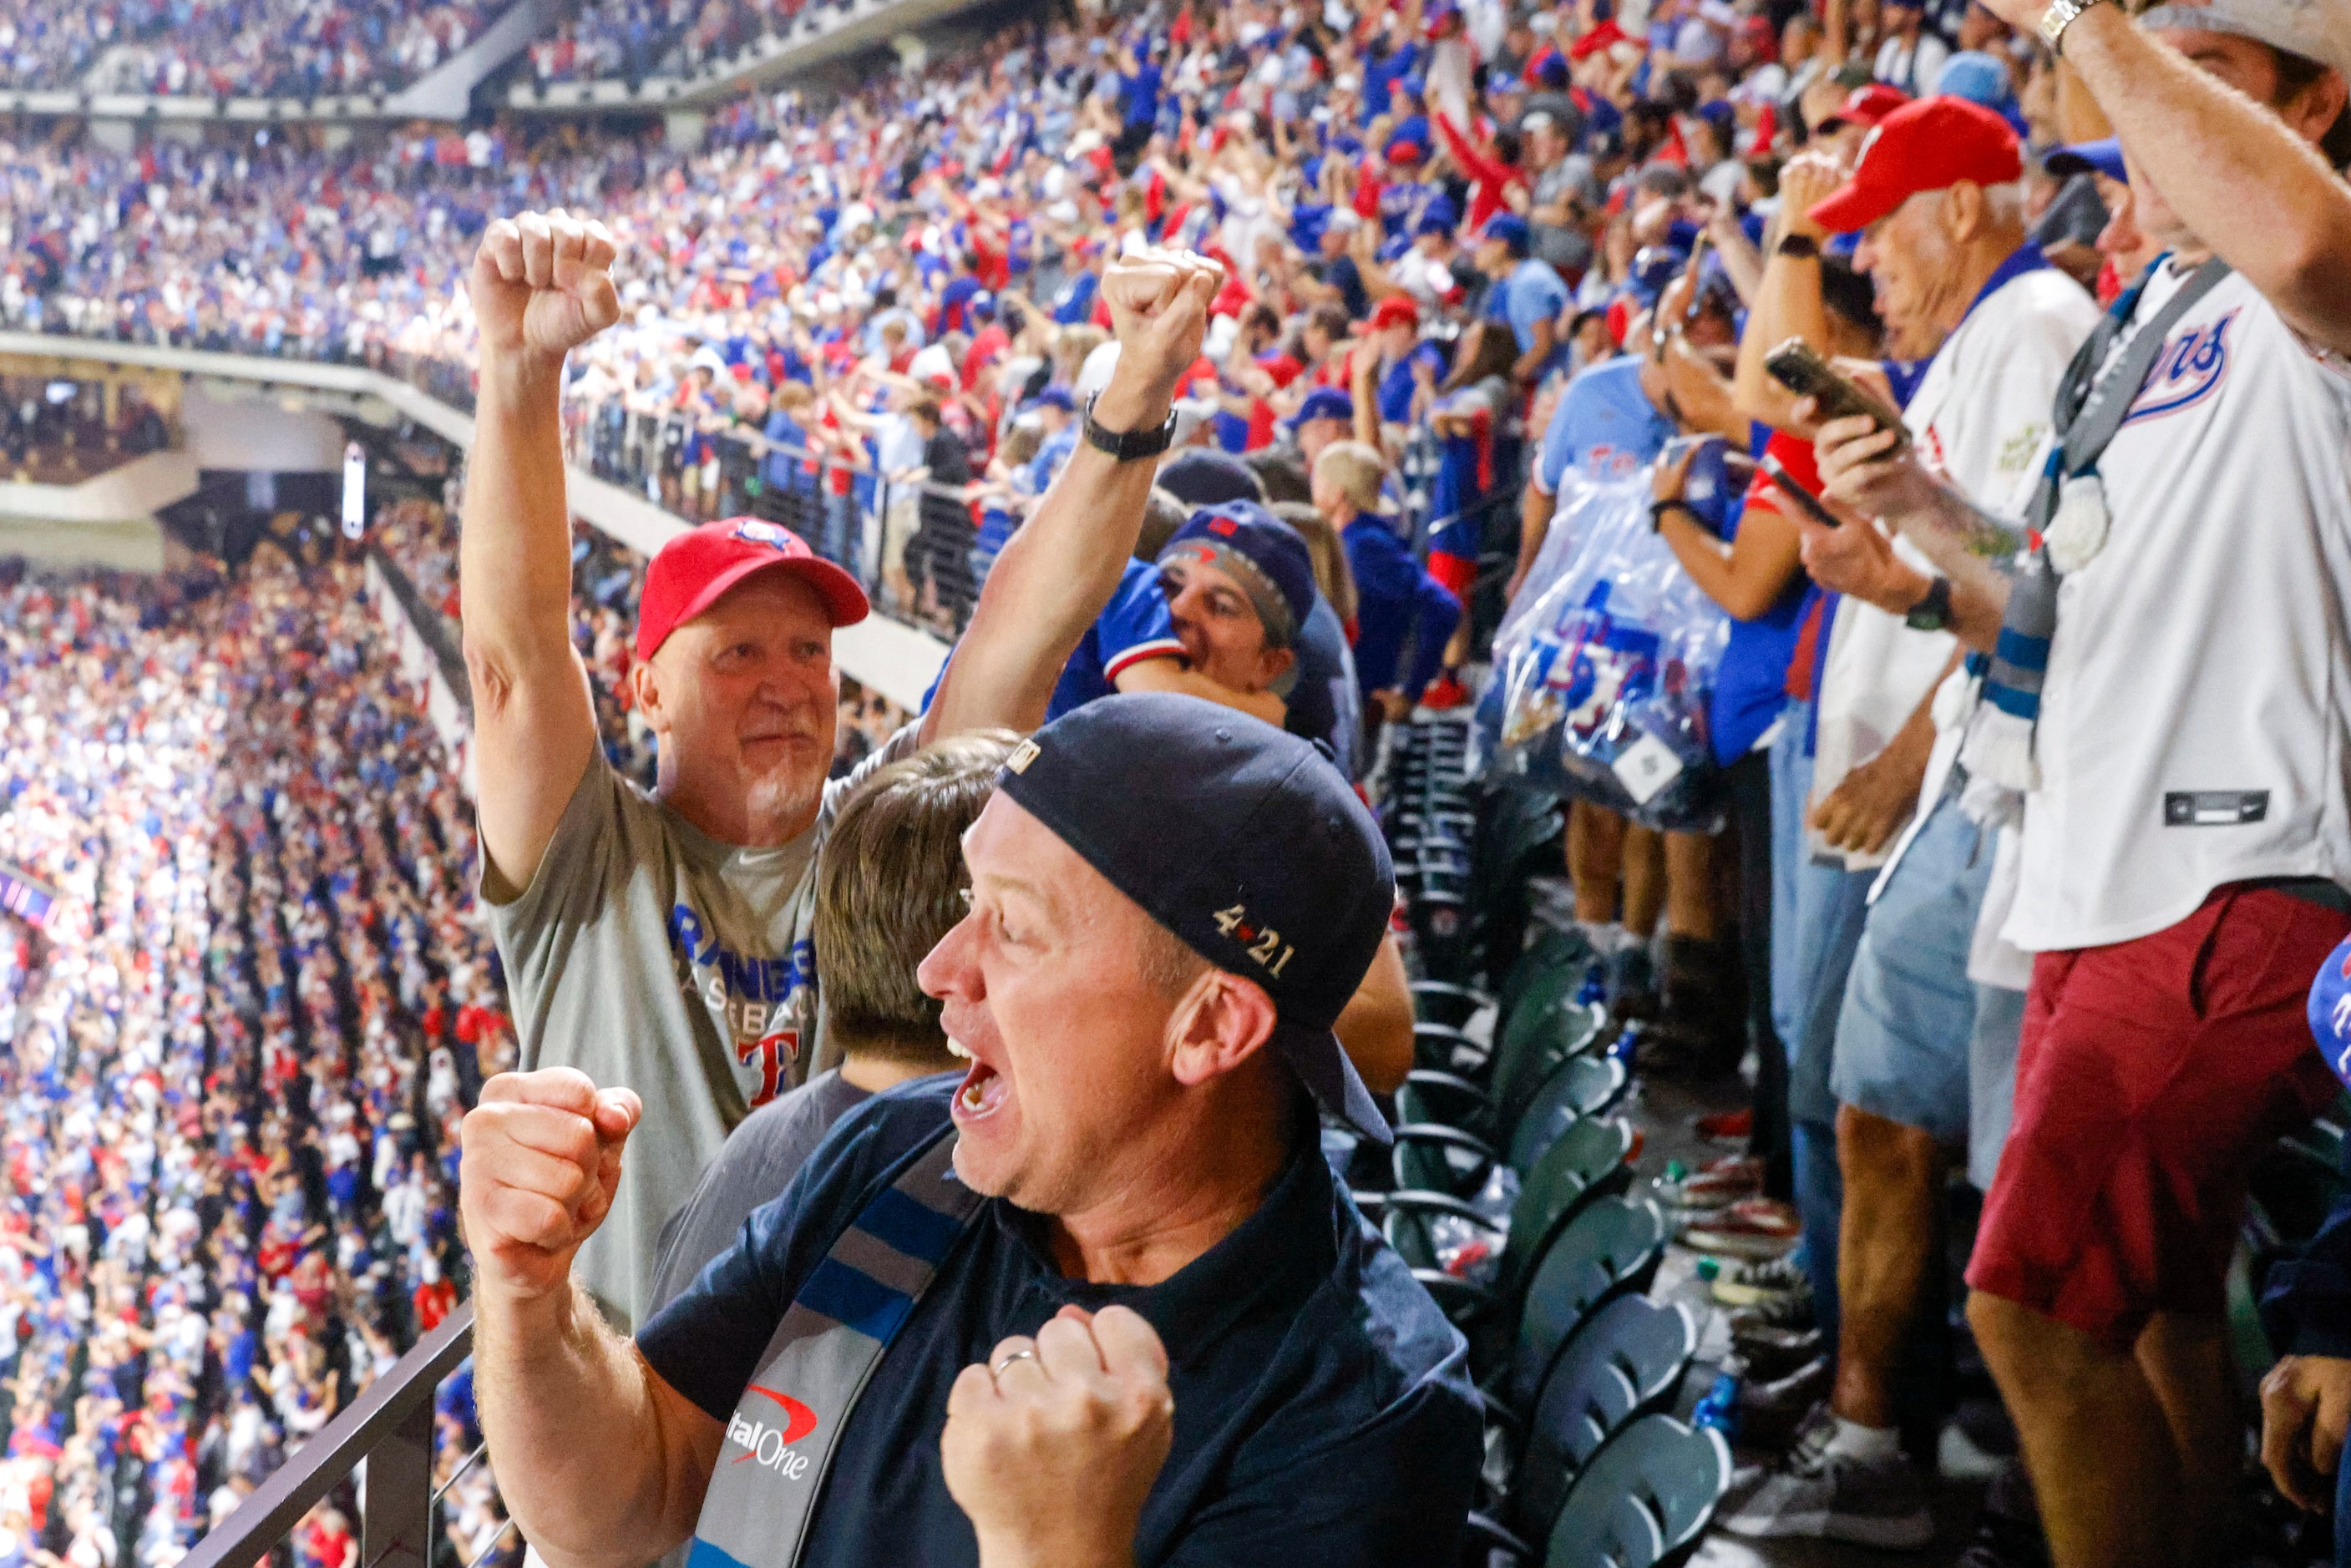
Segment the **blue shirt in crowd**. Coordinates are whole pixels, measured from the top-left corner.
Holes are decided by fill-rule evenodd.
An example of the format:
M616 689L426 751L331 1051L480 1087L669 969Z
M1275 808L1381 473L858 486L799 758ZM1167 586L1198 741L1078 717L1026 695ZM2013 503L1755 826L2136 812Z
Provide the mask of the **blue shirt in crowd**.
M1652 461L1677 431L1673 421L1655 407L1639 383L1640 360L1622 355L1586 369L1569 383L1543 435L1536 471L1544 492L1556 494L1567 471L1571 468L1599 483L1624 478Z
M1445 646L1460 617L1461 605L1454 594L1422 567L1387 518L1360 514L1341 534L1358 595L1357 636L1353 650L1361 691L1366 701L1374 692L1394 688L1416 702L1439 669ZM1399 680L1399 671L1407 641L1415 653L1410 672Z
M1570 302L1571 293L1555 270L1546 262L1531 256L1520 261L1499 287L1489 289L1484 310L1489 320L1503 322L1510 327L1519 350L1522 355L1533 349L1538 328L1545 322L1555 322Z

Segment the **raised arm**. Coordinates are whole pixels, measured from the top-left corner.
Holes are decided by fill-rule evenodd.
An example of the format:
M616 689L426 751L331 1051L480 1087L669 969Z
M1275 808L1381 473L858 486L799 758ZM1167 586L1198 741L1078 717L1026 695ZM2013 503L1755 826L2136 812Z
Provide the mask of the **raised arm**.
M559 1068L491 1078L464 1125L459 1199L475 1271L475 1360L482 1425L503 1497L528 1540L553 1568L641 1568L691 1535L723 1438L722 1426L657 1376L632 1346L613 1333L569 1275L572 1257L609 1212L627 1138L643 1111L632 1092L598 1087L574 1069Z
M2346 90L2339 75L2323 76L2287 107L2283 119L2140 29L2117 5L2102 4L2083 14L2064 34L2064 57L2113 124L2139 175L2150 180L2187 227L2254 286L2306 338L2339 352L2351 352L2351 192L2312 145L2344 109ZM1989 0L1991 8L2019 28L2034 27L2046 6L2043 0Z
M1072 457L997 559L945 680L924 722L925 742L982 727L1003 726L1026 732L1041 723L1054 686L1071 652L1114 591L1136 541L1156 465L1149 462L1120 462L1082 441ZM1096 421L1115 432L1154 431L1167 419L1177 378L1198 358L1208 305L1221 281L1221 268L1188 254L1153 251L1113 264L1102 281L1121 351L1111 380L1093 405Z
M1781 211L1767 234L1761 276L1750 303L1750 318L1740 340L1732 386L1738 413L1750 420L1786 429L1792 396L1769 375L1763 365L1769 351L1791 337L1802 337L1824 355L1834 351L1822 290L1822 265L1817 254L1801 258L1780 254L1778 241L1792 235L1812 241L1816 248L1827 235L1808 215L1810 206L1834 191L1843 179L1842 165L1826 154L1815 151L1799 154L1781 171Z
M559 212L490 223L477 253L469 287L480 337L480 380L459 547L464 649L472 690L481 838L487 861L514 888L528 886L568 804L596 754L596 729L586 674L570 641L571 558L559 400L565 355L617 318L620 306L610 275L615 247L601 223L583 223Z

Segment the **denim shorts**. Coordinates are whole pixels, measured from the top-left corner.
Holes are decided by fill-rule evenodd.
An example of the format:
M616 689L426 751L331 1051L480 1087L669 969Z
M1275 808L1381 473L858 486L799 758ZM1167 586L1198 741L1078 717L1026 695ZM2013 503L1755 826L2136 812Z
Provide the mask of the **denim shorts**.
M1970 821L1959 809L1957 790L1938 801L1868 910L1838 1015L1830 1086L1837 1102L1926 1132L1958 1149L1968 1146L1970 1120L1970 1064L1977 992L1967 972L1971 940L1994 859L1993 831Z

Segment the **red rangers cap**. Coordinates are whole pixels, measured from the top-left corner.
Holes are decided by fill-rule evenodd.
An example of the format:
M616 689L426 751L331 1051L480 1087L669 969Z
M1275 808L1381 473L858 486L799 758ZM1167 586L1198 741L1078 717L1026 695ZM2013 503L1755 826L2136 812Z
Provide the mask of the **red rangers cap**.
M1965 180L1984 187L2006 184L2022 178L2022 163L2018 137L2001 115L1970 101L1951 97L1936 97L1909 103L1888 116L1870 132L1854 171L1841 188L1811 209L1812 219L1834 234L1860 231L1887 216L1914 194L1945 189Z
M1865 130L1875 128L1894 112L1913 101L1909 95L1887 84L1872 83L1853 89L1832 114L1823 119L1820 129L1824 130L1844 123L1858 125Z
M799 537L778 524L752 517L735 517L700 525L674 536L661 548L648 566L635 641L636 659L649 660L674 628L700 615L744 579L762 570L778 569L804 581L821 599L835 628L862 621L870 608L864 591L848 572L815 555Z

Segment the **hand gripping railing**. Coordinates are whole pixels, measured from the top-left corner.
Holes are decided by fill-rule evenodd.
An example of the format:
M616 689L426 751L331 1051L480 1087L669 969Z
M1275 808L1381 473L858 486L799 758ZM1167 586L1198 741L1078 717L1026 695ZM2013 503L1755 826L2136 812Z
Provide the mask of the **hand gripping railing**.
M229 1517L199 1542L178 1568L256 1568L316 1505L360 1466L365 1466L358 1568L426 1568L432 1560L434 1504L433 1450L436 1388L470 1351L475 1311L463 1303L256 1489Z

